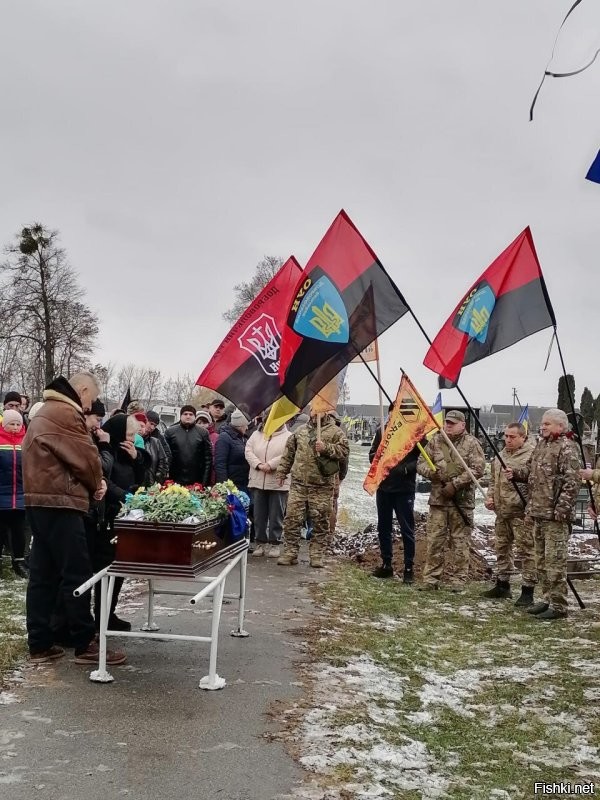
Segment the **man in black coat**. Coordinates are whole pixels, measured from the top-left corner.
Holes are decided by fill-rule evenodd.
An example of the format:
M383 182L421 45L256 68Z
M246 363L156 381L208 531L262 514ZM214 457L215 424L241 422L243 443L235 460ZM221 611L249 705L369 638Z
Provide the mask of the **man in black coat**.
M415 552L415 538L414 505L416 481L416 468L420 450L415 446L407 456L393 468L379 486L376 493L376 500L378 520L378 532L382 562L382 566L373 571L373 576L379 578L393 578L392 555L392 541L393 517L395 513L401 530L404 552L404 571L403 582L407 584L413 583L413 567ZM378 427L369 452L369 461L372 462L381 441L381 428ZM393 411L393 404L389 405L389 412Z
M166 433L166 439L172 454L172 460L170 470L170 478L177 483L186 486L196 483L209 486L212 466L212 450L208 432L203 428L196 425L196 409L190 405L185 405L181 407L179 423L169 427Z

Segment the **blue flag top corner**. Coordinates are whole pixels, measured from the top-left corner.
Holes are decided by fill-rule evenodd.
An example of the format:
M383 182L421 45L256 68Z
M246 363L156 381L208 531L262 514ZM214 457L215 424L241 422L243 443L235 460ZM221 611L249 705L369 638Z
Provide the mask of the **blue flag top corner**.
M523 408L518 420L518 423L522 424L525 428L526 433L528 433L529 421L529 409L528 404Z
M585 177L588 180L600 184L600 151L599 151L594 161L590 167Z

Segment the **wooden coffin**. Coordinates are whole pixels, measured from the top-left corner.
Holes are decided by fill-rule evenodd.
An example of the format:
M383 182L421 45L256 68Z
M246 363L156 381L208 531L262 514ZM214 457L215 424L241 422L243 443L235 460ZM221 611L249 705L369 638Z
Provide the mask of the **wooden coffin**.
M177 578L193 578L225 561L248 547L247 539L243 538L233 541L228 535L222 536L223 519L219 519L193 525L116 520L114 529L116 536L116 553L112 568L119 572Z

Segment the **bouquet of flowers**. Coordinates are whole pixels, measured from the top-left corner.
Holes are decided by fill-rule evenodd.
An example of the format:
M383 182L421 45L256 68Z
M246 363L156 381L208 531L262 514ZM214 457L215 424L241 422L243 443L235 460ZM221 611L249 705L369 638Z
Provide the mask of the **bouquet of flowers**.
M118 516L121 519L134 521L163 522L194 524L211 520L225 519L230 512L230 503L228 496L233 495L239 498L243 506L247 509L250 503L248 496L244 493L239 491L230 480L205 489L200 483L185 487L167 480L163 485L156 484L147 488L142 487L133 494L128 494Z

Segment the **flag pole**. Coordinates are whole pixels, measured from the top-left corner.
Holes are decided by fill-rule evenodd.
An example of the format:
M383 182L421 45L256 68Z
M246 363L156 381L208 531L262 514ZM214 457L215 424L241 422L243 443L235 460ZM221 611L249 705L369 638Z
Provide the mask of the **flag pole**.
M385 427L385 421L382 386L381 381L380 356L378 342L379 341L375 340L376 362L376 368L378 387L380 414L380 419L382 435L383 437L383 431Z
M565 364L558 334L555 325L554 330L554 335L556 342L564 378L570 405L574 420L576 420L576 415L573 395L567 377ZM585 466L586 462L585 452L583 446L582 438L577 429L577 440L582 460L582 465ZM586 480L591 506L595 514L597 511L594 496L590 482ZM600 528L597 518L594 522L595 531L600 542Z

